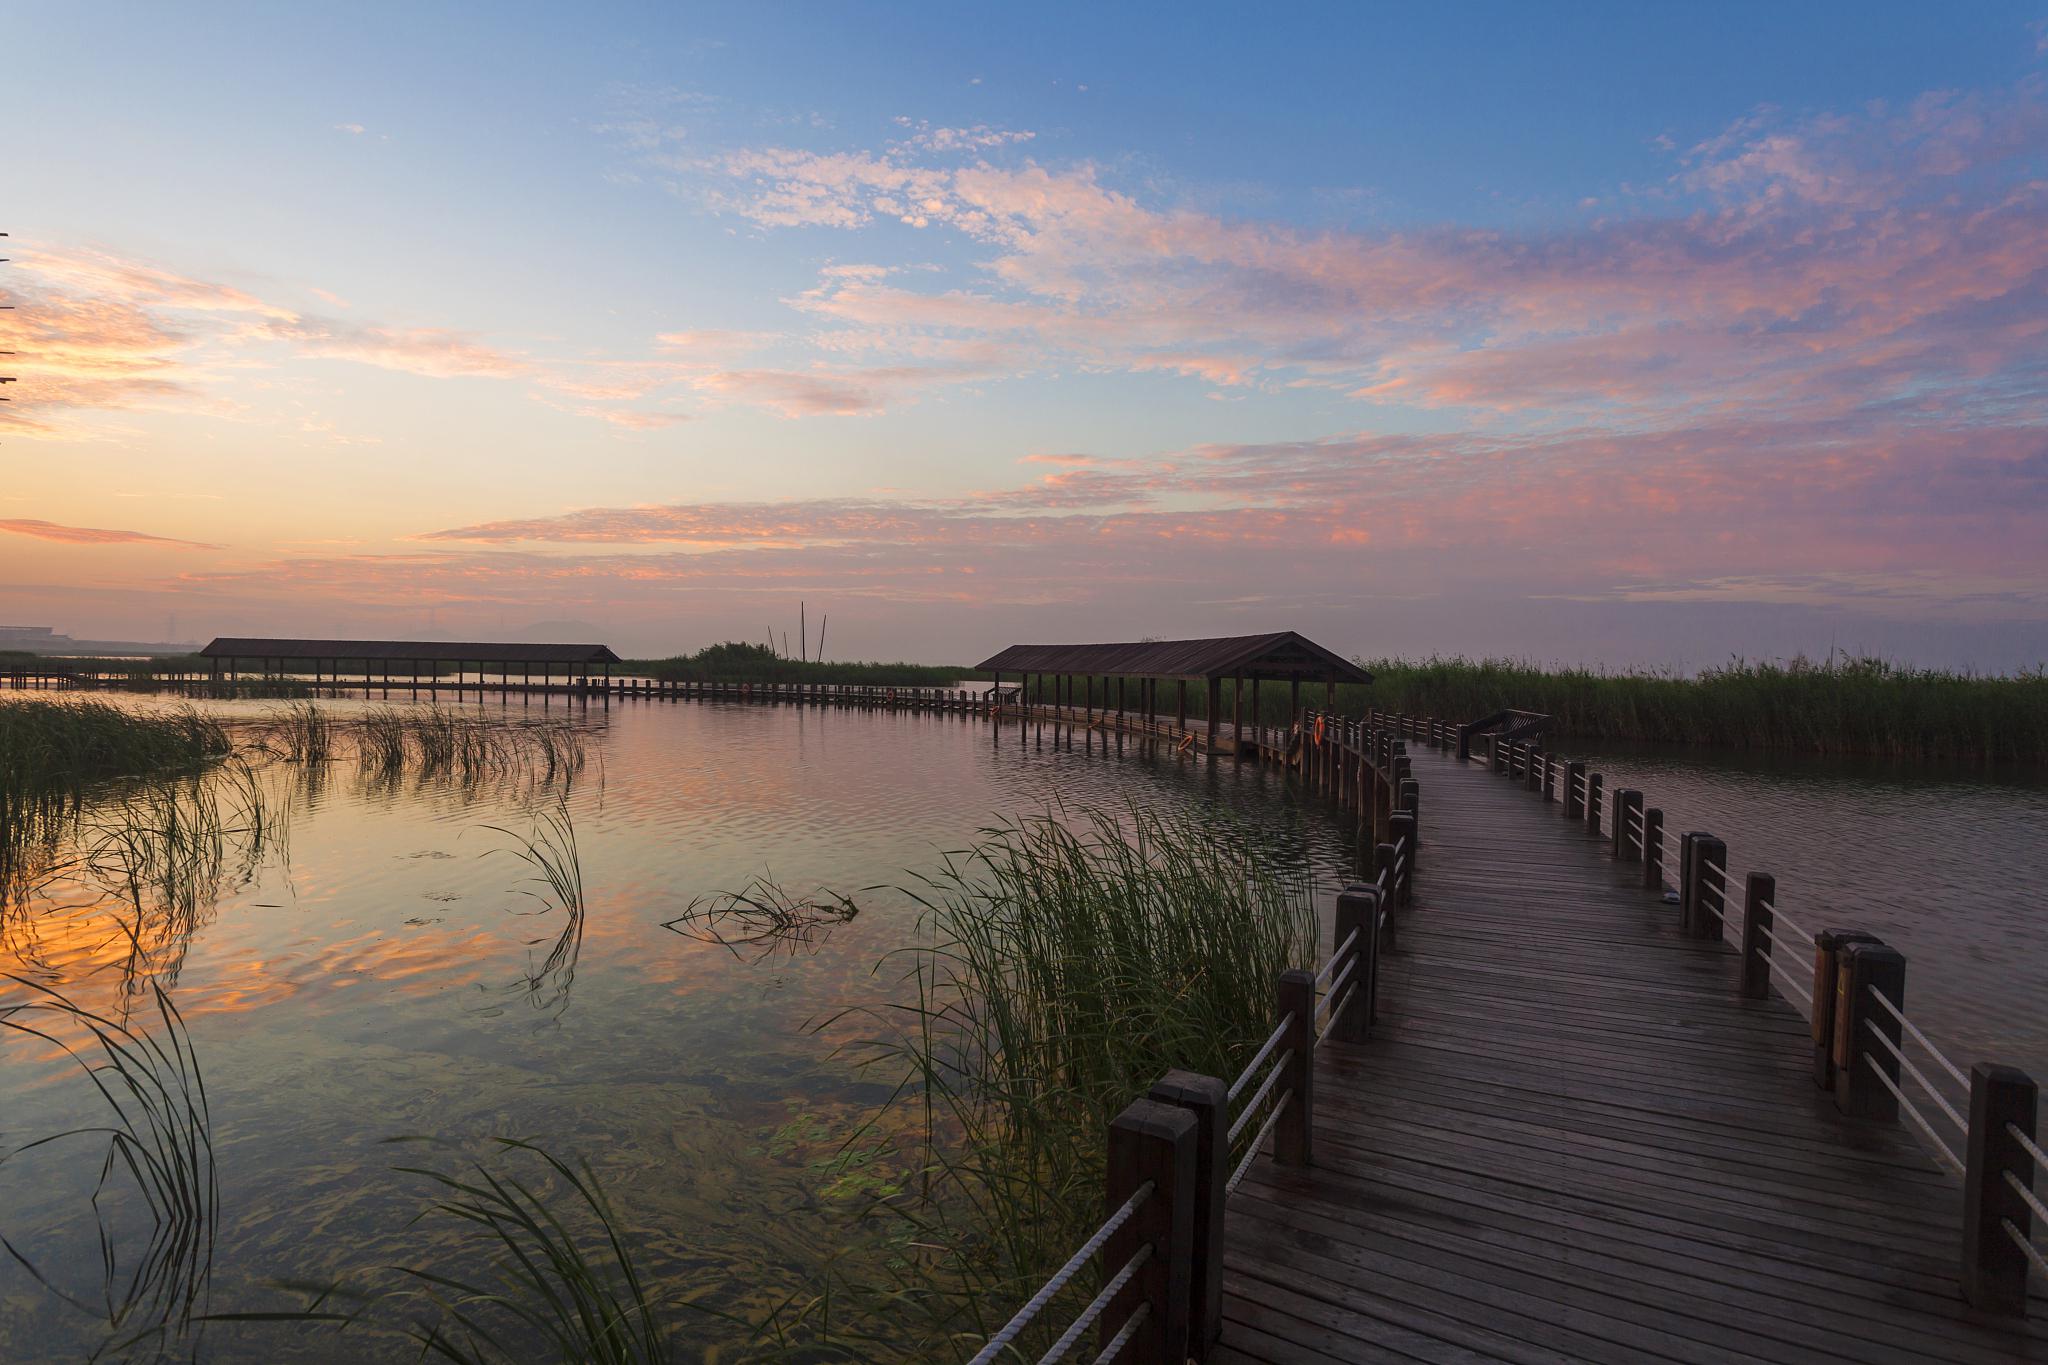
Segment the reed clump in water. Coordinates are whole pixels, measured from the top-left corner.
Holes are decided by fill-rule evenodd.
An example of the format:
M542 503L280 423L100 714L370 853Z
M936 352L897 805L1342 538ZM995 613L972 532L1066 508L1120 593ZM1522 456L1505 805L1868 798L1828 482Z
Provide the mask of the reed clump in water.
M895 1337L912 1308L919 1316L912 1358L956 1352L999 1327L1100 1222L1104 1135L1113 1116L1172 1067L1230 1078L1272 1027L1275 976L1311 959L1316 925L1307 875L1261 854L1256 840L1224 822L1136 811L1086 813L1076 821L1051 814L997 826L911 890L924 907L922 944L888 959L906 965L902 1000L861 1012L883 1031L860 1047L869 1065L901 1072L897 1104L915 1108L917 1192L880 1202L876 1213L899 1220L912 1246L867 1326L846 1329ZM1067 1291L1077 1307L1093 1291L1079 1282Z
M664 927L689 937L724 946L738 958L751 954L755 960L776 954L815 950L829 938L832 928L853 921L859 908L850 897L820 889L808 897L792 894L766 875L756 877L741 889L693 898L680 915L664 923Z
M584 731L573 722L503 718L438 707L379 707L339 720L309 701L275 712L251 728L251 742L261 753L290 762L312 764L351 759L364 771L380 777L405 772L470 781L524 775L550 780L579 773L588 759Z
M548 1184L479 1161L456 1173L419 1165L396 1168L426 1180L436 1191L436 1200L421 1217L437 1216L470 1226L470 1247L487 1261L482 1273L468 1274L437 1259L432 1265L394 1267L413 1286L421 1308L409 1330L424 1352L453 1362L504 1362L549 1359L605 1365L661 1365L676 1357L668 1312L682 1300L658 1295L639 1271L621 1220L587 1165L571 1165L533 1143L495 1138L501 1156L532 1166Z
M530 835L499 826L484 827L509 839L509 851L534 869L520 892L540 903L543 913L558 911L564 916L563 926L542 961L530 965L522 983L533 1006L544 1009L566 1006L583 940L586 910L581 858L567 793L558 793L554 804L541 812Z
M127 778L160 779L198 772L229 754L233 746L223 725L189 707L163 712L134 711L91 700L55 701L0 699L0 907L24 900L51 870L59 843L73 830L89 798Z
M1 1166L40 1148L79 1139L105 1142L105 1151L91 1203L98 1226L102 1285L95 1304L52 1281L2 1234L0 1244L43 1285L80 1311L103 1317L110 1332L126 1333L127 1342L182 1333L192 1322L209 1286L220 1199L205 1083L183 1019L162 987L152 987L158 1025L151 1030L105 1016L42 984L8 973L0 977L7 994L0 1002L0 1029L38 1040L78 1064L107 1107L103 1121L29 1140L0 1154ZM151 1220L151 1231L142 1249L134 1254L102 1205L119 1185L138 1194Z

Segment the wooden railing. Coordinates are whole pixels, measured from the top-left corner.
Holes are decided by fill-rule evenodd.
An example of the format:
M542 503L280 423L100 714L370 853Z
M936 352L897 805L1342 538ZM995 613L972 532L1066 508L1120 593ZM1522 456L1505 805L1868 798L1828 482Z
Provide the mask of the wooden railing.
M1234 1080L1172 1070L1112 1121L1106 1139L1106 1219L973 1358L974 1365L1005 1359L1013 1344L1091 1261L1100 1257L1102 1287L1039 1360L1060 1361L1092 1327L1098 1335L1098 1360L1179 1361L1204 1358L1221 1333L1224 1202L1269 1146L1276 1163L1312 1165L1314 1117L1313 1056L1326 1041L1366 1041L1378 1012L1379 967L1409 904L1420 853L1419 792L1406 751L1406 738L1442 734L1431 722L1382 714L1349 720L1311 710L1300 724L1303 781L1356 816L1372 878L1348 883L1337 898L1332 951L1316 970L1286 969L1274 980L1274 1026Z
M1614 860L1640 862L1644 885L1676 903L1679 931L1688 937L1726 942L1734 934L1741 965L1736 987L1746 998L1767 999L1775 992L1800 1007L1809 1022L1814 1081L1846 1115L1889 1123L1904 1115L1935 1162L1961 1183L1964 1234L1959 1266L1963 1295L1981 1310L2024 1315L2030 1273L2048 1282L2048 1262L2033 1236L2048 1229L2048 1209L2033 1189L2035 1170L2048 1162L2037 1142L2037 1084L2022 1070L1980 1061L1965 1074L1910 1018L1905 1003L1906 957L1874 934L1855 930L1802 928L1782 908L1774 875L1753 870L1735 890L1726 842L1707 832L1685 833L1672 850L1661 809L1647 806L1642 790L1607 790L1603 774L1502 731L1487 734L1487 760L1495 773L1562 807L1563 818L1606 842ZM1460 727L1461 758L1468 737Z

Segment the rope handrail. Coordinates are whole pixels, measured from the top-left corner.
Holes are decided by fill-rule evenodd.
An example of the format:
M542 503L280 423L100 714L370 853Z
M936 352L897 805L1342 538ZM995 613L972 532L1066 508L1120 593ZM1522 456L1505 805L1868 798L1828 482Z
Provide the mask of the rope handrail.
M1152 1256L1153 1243L1145 1242L1125 1265L1112 1277L1040 1359L1039 1365L1055 1365L1092 1325L1116 1294L1122 1290Z
M1814 941L1814 936L1786 914L1777 908L1771 900L1760 900L1759 905L1771 914L1774 925L1781 923L1810 943Z
M1265 1080L1228 1131L1228 1141L1234 1144L1245 1128L1258 1113L1275 1086L1286 1071L1288 1062L1292 1060L1294 1052L1290 1049L1280 1054L1274 1066L1269 1071ZM1279 1107L1284 1108L1284 1102Z
M1149 1318L1150 1303L1141 1303L1124 1325L1095 1359L1094 1365L1107 1365L1116 1358L1138 1329Z
M1643 827L1644 822L1639 808L1632 807L1627 810L1626 816L1627 822L1639 830Z
M1226 1183L1226 1194L1233 1192L1242 1181L1263 1146L1271 1131L1293 1098L1292 1090L1283 1093L1267 1119L1253 1139Z
M2030 1261L2035 1273L2048 1281L2048 1259L2025 1235L2020 1232L2011 1220L2001 1218L2001 1224L2003 1229Z
M1316 1008L1319 1016L1327 1009L1350 979L1359 964L1359 960L1354 958L1331 984Z
M2041 1220L2044 1226L2048 1226L2048 1208L2026 1183L2022 1181L2009 1169L2000 1173L2008 1185L2028 1206L2036 1218Z
M1291 1013L1281 1020L1254 1056L1240 1072L1227 1091L1227 1100L1234 1101L1266 1059L1281 1042L1292 1019Z
M1770 972L1780 980L1781 987L1791 992L1806 1005L1810 1018L1814 1005L1811 992L1780 966L1773 955L1759 952L1759 956L1763 957Z
M1864 1023L1870 1031L1900 1063L1902 1067L1934 1101L1951 1121L1967 1135L1969 1126L1967 1122L1947 1100L1935 1088L1923 1072L1908 1059L1903 1050L1878 1028L1874 1019L1866 1017Z
M1149 1180L1139 1186L1131 1195L1046 1283L983 1347L970 1361L968 1365L988 1365L999 1357L1004 1348L1027 1328L1036 1316L1123 1225L1155 1190L1155 1183Z
M1867 986L1869 992L1903 1027L1908 1034L1923 1047L1934 1060L1939 1063L1956 1082L1966 1088L1970 1085L1967 1075L1944 1055L1904 1013L1894 1002L1877 990L1874 984Z
M1965 1170L1961 1161L1938 1135L1880 1064L1877 1058L1866 1050L1860 1054L1870 1066L1872 1072L1894 1096L1903 1112L1915 1123L1931 1144L1931 1154L1950 1172L1960 1178L1965 1176Z
M1330 957L1316 973L1315 982L1319 987L1338 961L1344 958L1357 940L1362 929L1362 925L1353 929L1351 934L1335 949Z
M2006 1132L2026 1149L2037 1165L2048 1168L2048 1154L2015 1124L2008 1122L2006 1126Z
M1336 1021L1350 1006L1355 997L1359 994L1359 988L1355 983L1342 996L1331 1011L1311 1046L1318 1049L1326 1039L1332 1036Z

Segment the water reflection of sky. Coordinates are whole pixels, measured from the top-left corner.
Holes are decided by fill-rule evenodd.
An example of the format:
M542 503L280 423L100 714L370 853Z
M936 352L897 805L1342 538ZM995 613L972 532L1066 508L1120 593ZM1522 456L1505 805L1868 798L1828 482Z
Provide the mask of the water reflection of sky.
M420 1191L389 1174L394 1134L527 1136L589 1159L668 1268L707 1285L712 1302L746 1313L809 1282L824 1251L847 1241L853 1203L822 1195L831 1178L813 1167L887 1092L881 1079L860 1074L808 1025L842 1006L888 994L897 969L877 963L912 935L915 905L884 887L972 843L983 826L1053 805L1224 808L1274 849L1317 862L1326 903L1346 852L1338 823L1295 807L1275 774L1081 736L1029 733L956 717L629 701L593 711L591 762L568 788L589 907L572 978L532 984L563 926L563 913L524 893L532 871L488 825L528 833L553 789L512 783L369 782L346 761L315 770L274 763L263 774L274 799L291 809L287 851L204 910L166 981L188 1022L209 1089L223 1195L213 1306L247 1307L271 1280L325 1280L405 1257ZM694 898L766 874L800 895L820 887L853 895L862 912L813 952L749 961L661 927ZM71 1143L0 1168L8 1235L52 1276L85 1285L98 1255L86 1201L99 1149ZM129 943L101 914L49 908L11 924L6 960L98 1007L118 1009ZM95 1119L92 1097L58 1061L10 1039L0 1059L8 1101L6 1143ZM58 1304L10 1263L0 1274L7 1304L0 1355L63 1358L99 1340L83 1316ZM204 1337L208 1358L268 1358L278 1343L243 1329ZM241 702L220 709L255 716L269 708Z

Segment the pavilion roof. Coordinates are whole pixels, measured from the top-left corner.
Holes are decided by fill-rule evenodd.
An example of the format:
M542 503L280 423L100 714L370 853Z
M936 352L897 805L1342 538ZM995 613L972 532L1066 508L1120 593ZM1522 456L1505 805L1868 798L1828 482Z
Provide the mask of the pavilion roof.
M1369 683L1372 676L1353 662L1295 632L1284 631L1267 634L1187 640L1157 640L1122 643L1049 645L1045 644L1014 644L979 665L980 670L1001 672L1201 679L1234 677Z

